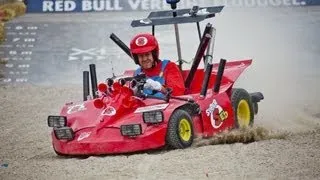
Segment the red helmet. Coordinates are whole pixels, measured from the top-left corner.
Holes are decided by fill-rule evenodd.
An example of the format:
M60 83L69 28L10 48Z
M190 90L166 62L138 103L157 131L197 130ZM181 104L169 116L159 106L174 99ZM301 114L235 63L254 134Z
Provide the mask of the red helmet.
M153 57L155 60L159 60L159 47L158 42L154 36L150 34L146 33L136 35L131 41L130 44L130 50L136 64L139 64L137 54L141 54L145 53L150 52L152 51Z

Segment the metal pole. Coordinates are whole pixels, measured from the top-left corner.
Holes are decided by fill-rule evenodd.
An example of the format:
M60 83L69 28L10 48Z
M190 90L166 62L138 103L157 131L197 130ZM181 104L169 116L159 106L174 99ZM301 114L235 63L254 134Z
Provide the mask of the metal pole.
M174 24L176 38L177 48L178 55L179 67L181 71L182 69L182 63L183 65L181 54L181 47L179 33L178 24Z
M211 38L207 48L206 56L204 56L204 70L206 70L206 66L209 64L212 64L213 55L213 51L215 39L214 40L215 36L215 28L213 27L212 26L209 32L211 34L212 38Z
M212 27L211 32L210 32L212 36L212 37L209 44L206 54L209 55L213 56L214 46L215 42L216 30L214 27Z
M179 29L178 24L174 24L174 27L176 39L177 48L178 56L179 67L181 71L182 69L182 63L183 65L181 54L181 46L180 42ZM173 17L176 17L177 15L177 13L175 9L176 9L176 4L171 4L171 8L173 9L172 14L173 12Z
M199 37L200 42L201 40L201 36L200 23L199 22L195 23L197 24L197 28Z

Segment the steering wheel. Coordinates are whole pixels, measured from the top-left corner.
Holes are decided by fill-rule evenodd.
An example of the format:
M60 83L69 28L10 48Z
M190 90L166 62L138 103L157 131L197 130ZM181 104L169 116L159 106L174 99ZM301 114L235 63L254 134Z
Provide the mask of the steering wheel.
M158 93L159 91L154 90L154 94L153 94L149 95L145 94L144 91L144 85L146 82L147 78L145 74L143 73L142 73L132 77L119 78L119 79L110 78L106 80L108 86L111 87L114 83L116 80L121 86L125 86L127 84L129 89L133 90L135 96L143 98L143 99L148 98L158 99L163 100L168 102L170 98L172 93L172 89L170 88L166 88L166 93L164 94L164 98L154 96L155 93ZM126 83L129 82L129 84Z

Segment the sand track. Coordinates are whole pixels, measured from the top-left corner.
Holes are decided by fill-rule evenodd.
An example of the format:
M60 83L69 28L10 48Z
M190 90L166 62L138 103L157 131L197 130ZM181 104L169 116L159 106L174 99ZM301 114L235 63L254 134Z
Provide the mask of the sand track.
M63 158L56 156L52 148L49 134L50 130L46 125L46 115L59 113L59 109L64 102L81 98L81 87L64 87L56 88L31 85L11 86L0 87L0 99L1 103L0 118L1 131L0 136L0 162L9 166L0 168L0 179L128 179L215 179L219 178L230 179L240 178L245 179L317 179L320 175L320 130L319 125L315 124L309 130L297 131L277 131L285 132L286 136L279 138L273 138L247 144L242 143L196 146L183 150L165 150L148 153L141 153L128 156L124 155L82 158Z

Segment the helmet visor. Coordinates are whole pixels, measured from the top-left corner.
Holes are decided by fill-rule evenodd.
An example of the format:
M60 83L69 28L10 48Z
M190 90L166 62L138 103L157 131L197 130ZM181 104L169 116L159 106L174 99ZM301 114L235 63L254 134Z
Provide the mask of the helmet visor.
M154 50L156 48L154 47L142 47L138 48L132 49L132 53L135 54L141 54L150 52Z

